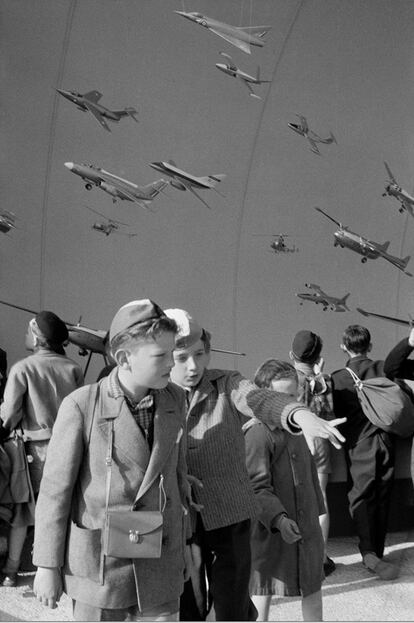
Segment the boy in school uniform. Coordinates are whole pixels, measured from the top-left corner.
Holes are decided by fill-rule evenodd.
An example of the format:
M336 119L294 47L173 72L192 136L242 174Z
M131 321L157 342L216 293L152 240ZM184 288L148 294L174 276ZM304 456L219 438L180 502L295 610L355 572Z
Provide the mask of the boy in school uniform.
M195 499L201 507L193 522L194 531L191 546L193 559L197 565L181 599L181 620L205 620L212 599L217 620L256 620L257 613L249 596L250 560L250 520L257 514L257 504L246 467L244 438L242 424L254 416L268 424L272 428L284 428L290 432L300 434L302 429L310 437L326 437L338 448L343 439L334 426L345 420L323 421L289 396L267 389L260 389L235 370L208 369L210 354L210 334L193 320L185 310L169 308L167 315L176 320L178 327L174 355L174 366L171 372L171 380L186 390L187 398L187 462ZM205 575L209 576L209 592L206 588Z
M110 375L73 393L61 404L50 446L37 507L33 562L38 568L33 589L39 601L54 609L63 589L72 598L74 620L148 620L167 621L178 620L179 599L184 581L187 530L186 509L188 490L185 457L185 405L183 392L169 382L176 325L152 300L144 299L123 305L114 316L110 329L111 352L117 364ZM158 510L161 482L165 497L161 554L159 558L122 558L105 555L102 544L106 510ZM109 488L106 461L109 451L112 455L111 476Z

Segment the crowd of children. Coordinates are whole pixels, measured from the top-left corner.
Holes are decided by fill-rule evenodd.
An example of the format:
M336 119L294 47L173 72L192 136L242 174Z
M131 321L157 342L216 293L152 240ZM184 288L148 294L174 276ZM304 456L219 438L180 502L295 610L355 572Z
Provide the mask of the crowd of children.
M75 621L138 621L206 620L213 608L216 620L268 620L271 595L301 595L303 620L323 620L321 586L324 577L336 569L327 552L329 517L326 487L331 470L330 447L344 445L351 482L349 499L364 565L384 580L396 577L396 568L382 559L393 470L393 440L365 419L347 370L323 374L322 338L305 329L294 335L289 356L293 363L269 358L258 368L253 383L236 371L209 368L211 335L183 309L162 309L148 298L123 304L112 320L107 341L112 363L100 374L98 382L84 385L81 368L64 354L68 335L66 325L52 312L43 311L30 321L25 346L34 353L10 368L0 412L4 436L18 434L24 440L31 486L30 500L12 506L8 557L3 568L2 586L15 586L28 525L35 525L33 560L37 570L32 590L44 605L55 609L63 590L72 600ZM367 357L371 344L368 330L355 324L345 331L342 347L349 359L348 365L363 378L384 375L384 362L373 362ZM390 378L413 366L405 360L414 348L414 333L406 343L398 345L387 360Z

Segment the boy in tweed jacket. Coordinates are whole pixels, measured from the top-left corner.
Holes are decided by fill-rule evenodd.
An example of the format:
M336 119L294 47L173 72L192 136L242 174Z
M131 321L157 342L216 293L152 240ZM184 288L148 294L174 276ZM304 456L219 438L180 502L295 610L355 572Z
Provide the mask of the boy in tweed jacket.
M210 334L196 323L185 310L166 310L166 314L177 322L178 329L171 380L187 391L187 458L188 470L193 483L193 495L201 508L194 519L194 532L191 543L194 565L191 582L187 583L180 605L180 620L205 620L210 606L210 595L214 605L216 620L256 620L257 613L249 597L250 557L250 521L257 513L255 497L246 468L244 438L241 425L254 416L263 421L272 429L282 427L290 432L299 434L302 428L310 438L315 436L329 438L337 448L344 439L334 427L345 420L323 421L290 397L267 389L260 389L236 371L208 369L210 354ZM205 574L209 577L209 596L206 589Z

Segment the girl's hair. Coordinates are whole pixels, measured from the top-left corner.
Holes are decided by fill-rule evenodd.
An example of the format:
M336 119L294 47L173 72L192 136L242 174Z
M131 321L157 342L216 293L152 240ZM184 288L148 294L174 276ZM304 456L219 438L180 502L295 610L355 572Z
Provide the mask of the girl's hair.
M134 341L148 341L153 340L161 334L167 332L173 333L175 335L177 331L176 321L166 316L153 320L149 320L132 327L125 331L120 333L114 337L110 344L110 349L113 357L119 348L124 347Z
M297 373L293 365L288 362L271 358L262 363L255 373L254 382L258 387L265 388L269 388L273 380L287 379L291 378L297 380Z

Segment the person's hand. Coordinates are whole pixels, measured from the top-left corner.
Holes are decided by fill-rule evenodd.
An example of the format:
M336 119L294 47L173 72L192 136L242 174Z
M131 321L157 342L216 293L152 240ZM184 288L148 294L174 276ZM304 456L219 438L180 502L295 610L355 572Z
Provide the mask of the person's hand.
M339 449L345 440L342 434L337 430L337 426L345 422L347 418L339 418L329 421L323 420L307 409L299 409L293 414L292 421L301 428L307 443L310 450L314 447L314 439L318 437L328 439L335 448Z
M63 591L60 569L56 568L51 568L39 567L37 570L33 586L33 591L38 600L44 605L52 609L55 609Z
M193 566L193 562L192 553L190 545L186 545L184 551L184 559L185 563L184 570L184 582L186 582L191 577L191 573Z
M291 519L286 515L282 515L277 523L277 527L279 530L283 539L286 543L291 544L301 539L302 537L299 529L295 521Z
M314 364L313 369L315 375L321 374L324 366L324 360L322 357Z
M414 348L414 327L412 328L411 329L409 334L408 341L409 345Z
M200 512L204 507L204 506L194 501L193 494L193 489L202 489L204 485L201 480L194 476L187 473L187 479L190 485L190 490L188 504L198 512Z

